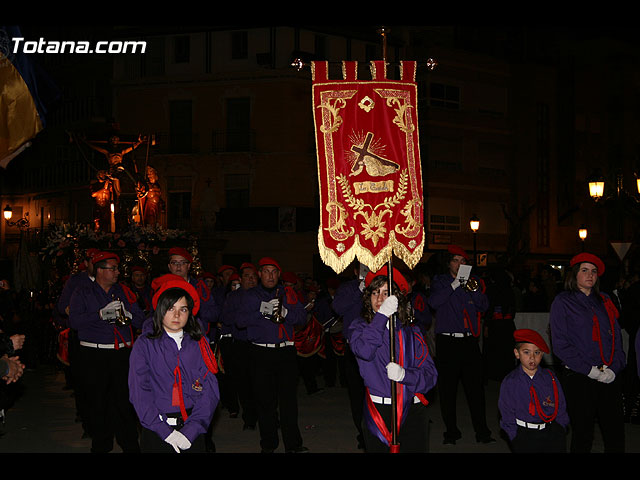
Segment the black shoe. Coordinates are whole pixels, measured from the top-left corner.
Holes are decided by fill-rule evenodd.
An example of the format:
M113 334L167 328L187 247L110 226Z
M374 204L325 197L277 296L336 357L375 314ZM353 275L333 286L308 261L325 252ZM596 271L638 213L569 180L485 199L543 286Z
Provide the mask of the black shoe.
M496 440L490 436L488 436L477 440L478 443L487 444L497 443L496 442Z
M308 453L309 451L309 449L307 447L301 446L294 449L288 450L284 453Z
M444 434L443 446L444 445L455 445L457 440L461 439L462 437L461 432L451 433L448 432Z

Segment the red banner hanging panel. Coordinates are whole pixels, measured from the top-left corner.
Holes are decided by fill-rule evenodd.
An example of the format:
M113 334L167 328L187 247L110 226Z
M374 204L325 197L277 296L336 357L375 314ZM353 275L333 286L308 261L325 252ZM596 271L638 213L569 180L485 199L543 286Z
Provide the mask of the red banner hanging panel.
M343 79L337 80L328 79L328 62L312 62L313 87L313 109L316 137L321 213L318 241L319 251L323 261L339 274L356 258L374 271L379 270L394 254L412 269L422 256L424 244L423 192L419 145L417 110L417 87L415 81L416 62L402 62L400 66L400 80L387 79L385 61L371 62L371 80L357 79L357 62L343 62Z

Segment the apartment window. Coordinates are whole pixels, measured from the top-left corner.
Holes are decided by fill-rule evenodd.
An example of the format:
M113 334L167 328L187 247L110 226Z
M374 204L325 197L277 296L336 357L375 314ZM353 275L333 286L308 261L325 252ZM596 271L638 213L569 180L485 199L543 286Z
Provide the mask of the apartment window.
M439 83L430 83L430 93L429 97L430 101L430 106L454 110L460 110L460 88L456 86Z
M174 63L188 63L190 60L190 36L186 35L174 37Z
M461 218L462 204L460 200L450 198L432 197L428 201L429 219L429 230L442 233L447 232L457 232L461 230Z
M150 38L147 42L147 49L145 54L141 56L141 76L154 76L163 75L165 72L165 43L164 38L159 37L157 38Z
M368 62L380 59L378 53L378 49L376 45L371 44L367 44L365 47L365 57L366 62Z
M460 216L444 215L435 215L430 215L430 230L435 231L460 231Z
M192 176L171 176L167 178L167 226L171 229L183 229L188 230L191 225L191 218Z
M317 60L323 60L327 59L327 47L326 49L327 40L325 36L317 35L315 37L315 56Z
M229 208L245 208L249 207L250 190L249 183L249 175L245 174L227 174L225 177L225 188L226 206Z
M189 100L177 100L169 102L169 124L170 132L169 145L171 153L191 153L192 149L192 102Z
M238 98L230 98L226 100L226 122L227 126L226 151L249 151L251 144L250 121L250 97L240 97Z
M237 32L232 32L231 37L231 58L235 60L240 59L248 59L248 33L245 31L239 31Z
M429 166L439 171L462 172L463 150L463 140L460 138L451 138L432 136L427 143L428 160Z

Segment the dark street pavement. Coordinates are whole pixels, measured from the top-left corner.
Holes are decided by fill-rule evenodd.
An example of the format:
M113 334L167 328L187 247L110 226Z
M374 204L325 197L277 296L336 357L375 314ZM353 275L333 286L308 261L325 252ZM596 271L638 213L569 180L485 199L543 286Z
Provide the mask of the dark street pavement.
M82 439L81 425L75 422L75 408L71 390L64 389L64 373L54 365L41 365L34 370L26 371L21 381L22 394L6 413L6 423L0 430L0 453L89 453L90 439ZM313 395L307 395L301 382L299 394L299 423L305 446L313 453L336 454L354 454L363 453L357 447L345 388L335 387L326 389ZM507 444L499 435L497 407L498 382L489 381L486 388L487 414L489 425L498 442L484 446L476 443L467 408L461 392L459 398L458 411L463 438L454 446L441 445L443 428L436 397L431 405L432 426L430 436L432 453L510 453ZM243 431L241 418L229 418L227 410L218 409L215 420L214 438L217 453L260 453L258 431ZM626 424L627 453L640 453L640 425ZM593 452L603 452L598 431ZM276 452L284 451L281 445ZM113 452L120 452L117 446Z

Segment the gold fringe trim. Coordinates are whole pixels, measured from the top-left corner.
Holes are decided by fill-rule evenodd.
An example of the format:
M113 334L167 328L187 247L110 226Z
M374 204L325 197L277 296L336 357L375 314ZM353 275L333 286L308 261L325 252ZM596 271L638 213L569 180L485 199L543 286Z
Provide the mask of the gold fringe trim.
M403 244L395 239L395 231L390 231L388 244L376 255L366 248L360 245L358 236L355 237L354 245L342 255L338 256L333 249L326 247L324 243L323 231L322 225L318 232L318 244L320 257L325 264L331 268L338 274L345 270L355 259L364 264L372 271L376 272L381 268L388 263L392 256L394 254L406 264L409 268L413 269L422 258L425 239L423 234L421 242L412 252Z

